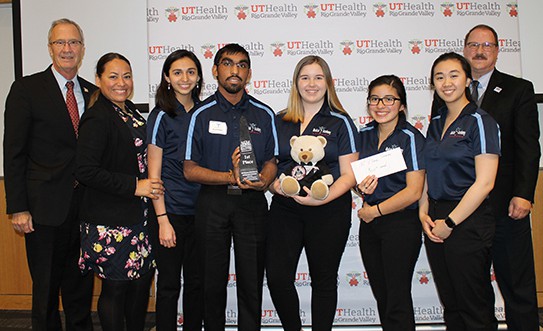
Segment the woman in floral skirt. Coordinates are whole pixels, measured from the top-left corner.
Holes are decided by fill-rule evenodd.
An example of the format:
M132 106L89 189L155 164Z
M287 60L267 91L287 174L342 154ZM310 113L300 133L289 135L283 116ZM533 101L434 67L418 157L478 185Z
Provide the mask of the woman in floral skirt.
M77 164L76 177L84 191L80 209L81 230L81 251L80 266L83 272L94 271L102 280L102 288L98 304L98 313L103 330L143 330L148 301L150 285L155 271L155 264L148 232L147 221L149 198L156 199L164 192L162 182L157 179L147 179L146 150L146 123L133 104L126 99L132 94L133 86L131 66L125 57L116 53L108 53L101 57L96 67L96 83L100 90L92 97L89 110L84 113L80 124L76 160Z

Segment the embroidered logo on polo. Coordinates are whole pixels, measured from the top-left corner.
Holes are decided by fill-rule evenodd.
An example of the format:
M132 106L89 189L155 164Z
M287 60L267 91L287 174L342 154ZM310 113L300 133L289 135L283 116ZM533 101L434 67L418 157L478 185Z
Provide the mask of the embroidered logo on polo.
M249 123L248 125L248 129L250 134L260 134L262 133L262 129L261 128L256 125L258 124L253 123Z
M323 136L329 136L331 135L331 131L326 129L324 126L321 126L317 128L313 128L312 133L316 135Z
M449 134L450 137L455 138L461 138L465 137L466 133L467 132L461 129L462 128L457 127L456 129L452 130Z
M400 147L396 144L392 144L392 145L385 147L384 151L387 151L398 148ZM403 153L403 150L402 151Z

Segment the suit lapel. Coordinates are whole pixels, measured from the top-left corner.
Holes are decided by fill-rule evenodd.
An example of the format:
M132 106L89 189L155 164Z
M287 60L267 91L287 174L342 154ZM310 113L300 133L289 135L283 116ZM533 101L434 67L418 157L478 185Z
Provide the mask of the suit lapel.
M494 110L498 109L500 107L495 107L495 103L500 99L496 97L499 92L500 94L502 87L501 88L502 80L502 75L496 68L490 78L488 86L484 93L483 99L481 103L481 108L491 115L493 115Z
M85 109L86 111L89 107L89 103L91 95L92 94L86 81L80 77L78 76L77 76L81 89L84 99L85 105Z

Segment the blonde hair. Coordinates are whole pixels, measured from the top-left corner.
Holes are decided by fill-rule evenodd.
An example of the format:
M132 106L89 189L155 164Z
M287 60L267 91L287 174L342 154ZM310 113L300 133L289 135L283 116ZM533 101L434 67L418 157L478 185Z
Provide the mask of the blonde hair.
M301 59L296 66L293 75L293 84L289 96L287 108L280 112L284 115L282 120L297 123L302 122L304 118L304 110L301 96L298 89L298 80L302 68L313 63L317 63L322 68L325 78L327 88L326 97L328 105L332 111L336 111L343 114L348 115L341 103L336 93L332 77L331 71L326 61L321 57L314 55L310 55Z

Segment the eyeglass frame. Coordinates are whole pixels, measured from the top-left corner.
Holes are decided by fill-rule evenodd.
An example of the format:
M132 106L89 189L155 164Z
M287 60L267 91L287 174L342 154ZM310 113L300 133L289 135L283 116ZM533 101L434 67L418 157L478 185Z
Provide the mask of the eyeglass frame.
M400 100L402 99L391 96L387 96L380 98L375 96L371 96L367 98L367 105L370 106L378 106L380 102L385 106L392 106L394 105L396 101L402 101ZM392 99L392 103L388 104L385 103L385 99ZM371 103L371 100L369 99L375 99L378 101L375 103Z
M246 70L250 69L249 63L246 61L235 62L228 59L222 59L219 63L219 65L221 65L225 67L226 68L230 68L235 65L238 69L241 69Z
M57 40L49 42L50 45L60 48L64 48L67 44L70 47L79 47L83 45L83 42L80 40L74 39L70 39L72 40Z
M490 42L485 42L481 43L477 42L468 42L465 46L472 50L477 50L481 46L483 50L488 51L492 49L492 47L497 47L498 45L498 44Z

